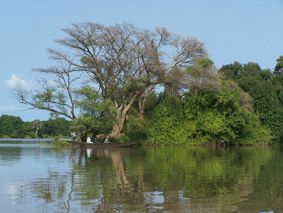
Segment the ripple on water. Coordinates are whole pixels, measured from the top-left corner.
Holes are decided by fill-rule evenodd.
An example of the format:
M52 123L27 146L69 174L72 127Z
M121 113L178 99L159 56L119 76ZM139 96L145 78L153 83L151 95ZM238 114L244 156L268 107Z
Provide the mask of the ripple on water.
M260 148L252 147L233 149L210 149L199 147L168 147L124 149L89 149L67 148L59 149L43 143L22 142L0 142L0 202L1 210L8 212L108 212L204 212L236 212L283 211L282 202L283 196L280 191L283 187L283 157L281 149L272 147Z

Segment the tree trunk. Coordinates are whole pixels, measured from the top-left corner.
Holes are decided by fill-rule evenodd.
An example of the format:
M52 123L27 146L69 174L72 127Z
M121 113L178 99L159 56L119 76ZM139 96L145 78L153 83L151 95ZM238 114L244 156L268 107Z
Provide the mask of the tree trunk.
M121 132L123 128L127 113L128 113L128 111L134 102L137 98L140 93L141 92L137 92L132 98L127 106L122 110L123 105L118 108L117 109L117 115L116 120L117 118L117 122L118 123L114 124L111 134L110 133L109 137L114 137L119 138L124 134L121 134ZM116 106L117 108L117 105Z
M114 127L113 125L112 131L109 136L109 137L120 138L122 138L120 137L124 134L121 134L121 130L119 126L120 125L115 125Z
M139 114L139 118L142 119L144 118L144 104L142 102L142 97L139 97L138 102Z
M86 143L87 141L87 132L83 133L81 129L79 129L80 141Z
M38 129L40 128L36 127L36 130L35 139L38 139Z
M120 138L120 137L124 135L122 134L121 133L121 132L124 126L124 121L125 123L127 113L130 107L129 104L122 112L121 115L117 115L117 122L113 127L112 131L110 135L110 137ZM120 114L120 112L118 113Z
M140 119L144 119L144 111L147 99L150 93L153 91L157 84L153 84L151 88L141 95L140 95L138 99L139 115Z

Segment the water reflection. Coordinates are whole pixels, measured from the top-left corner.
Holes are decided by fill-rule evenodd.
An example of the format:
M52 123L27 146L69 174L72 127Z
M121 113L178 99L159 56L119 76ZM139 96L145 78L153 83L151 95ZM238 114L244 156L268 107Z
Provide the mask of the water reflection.
M21 160L22 152L22 148L20 147L12 147L6 146L8 147L1 147L0 150L0 158L3 163L3 165L9 163L15 163L20 161ZM10 154L13 153L12 155Z
M41 149L39 156L45 155L43 161L36 161L41 167L45 167L42 177L35 178L25 174L25 181L19 181L23 178L18 178L13 182L1 179L2 182L6 181L10 191L13 191L13 201L21 210L26 205L22 203L38 203L44 206L44 211L55 212L270 212L283 211L283 161L282 150L277 147L252 147L221 149L210 149L198 147L170 147L140 148L130 149L126 148L114 149L81 149L73 147L61 150L53 149ZM22 157L18 161L26 161L26 149L13 153L7 158L13 158L21 153ZM0 146L1 153L0 170L5 163L2 159L9 151ZM50 164L46 165L46 160L55 161ZM34 155L39 153L34 151Z
M258 176L266 161L269 161L272 155L271 150L267 150L263 148L250 149L250 148L212 150L199 148L167 148L150 148L137 151L119 150L115 149L107 150L79 150L77 161L74 164L75 174L78 174L78 181L75 186L75 191L80 192L78 199L84 206L95 206L97 211L136 211L140 211L144 210L151 211L159 209L169 211L180 211L185 210L199 211L199 210L211 212L232 211L240 211L238 203L247 201L246 197L253 192L253 178ZM75 151L71 150L73 156Z
M126 162L125 155L132 152L136 153L138 150L124 149L78 149L80 150L70 149L70 158L74 165L74 171L75 179L74 192L77 192L76 198L80 202L82 206L88 206L92 205L93 210L95 204L97 211L104 211L107 209L110 211L118 210L120 208L124 208L125 203L131 202L134 197L136 203L138 199L143 199L143 190L144 186L139 186L143 181L141 180L142 176L140 173L137 177L137 180L132 180L128 170L131 169Z

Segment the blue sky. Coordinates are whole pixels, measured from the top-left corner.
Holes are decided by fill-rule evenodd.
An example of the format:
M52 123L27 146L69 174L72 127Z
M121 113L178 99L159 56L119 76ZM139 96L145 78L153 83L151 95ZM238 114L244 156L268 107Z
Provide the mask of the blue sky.
M47 76L31 71L35 68L45 68L55 63L48 59L46 48L61 49L54 41L56 39L65 38L65 34L59 29L71 27L71 23L92 22L108 26L113 24L125 22L133 24L139 28L152 30L156 26L166 26L169 30L185 36L196 36L203 42L210 53L210 57L217 67L237 61L241 63L255 62L265 69L273 69L279 56L283 54L283 29L282 25L283 15L283 0L277 0L174 0L141 0L67 0L0 0L0 24L1 28L0 45L1 71L0 88L0 115L5 114L19 116L25 121L32 121L36 119L47 120L50 113L40 110L24 110L30 108L18 102L12 90L15 84L20 82L31 90L37 89L35 80Z

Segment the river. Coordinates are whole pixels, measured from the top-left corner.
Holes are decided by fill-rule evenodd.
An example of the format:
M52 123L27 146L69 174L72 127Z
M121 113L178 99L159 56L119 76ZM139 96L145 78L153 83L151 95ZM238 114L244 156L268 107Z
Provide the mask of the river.
M210 213L231 212L252 213L266 212L273 213L283 212L283 153L281 147L246 147L221 149L197 147L145 147L110 149L57 148L51 145L50 141L18 140L0 140L0 212L8 213L17 212L117 212L167 212Z

